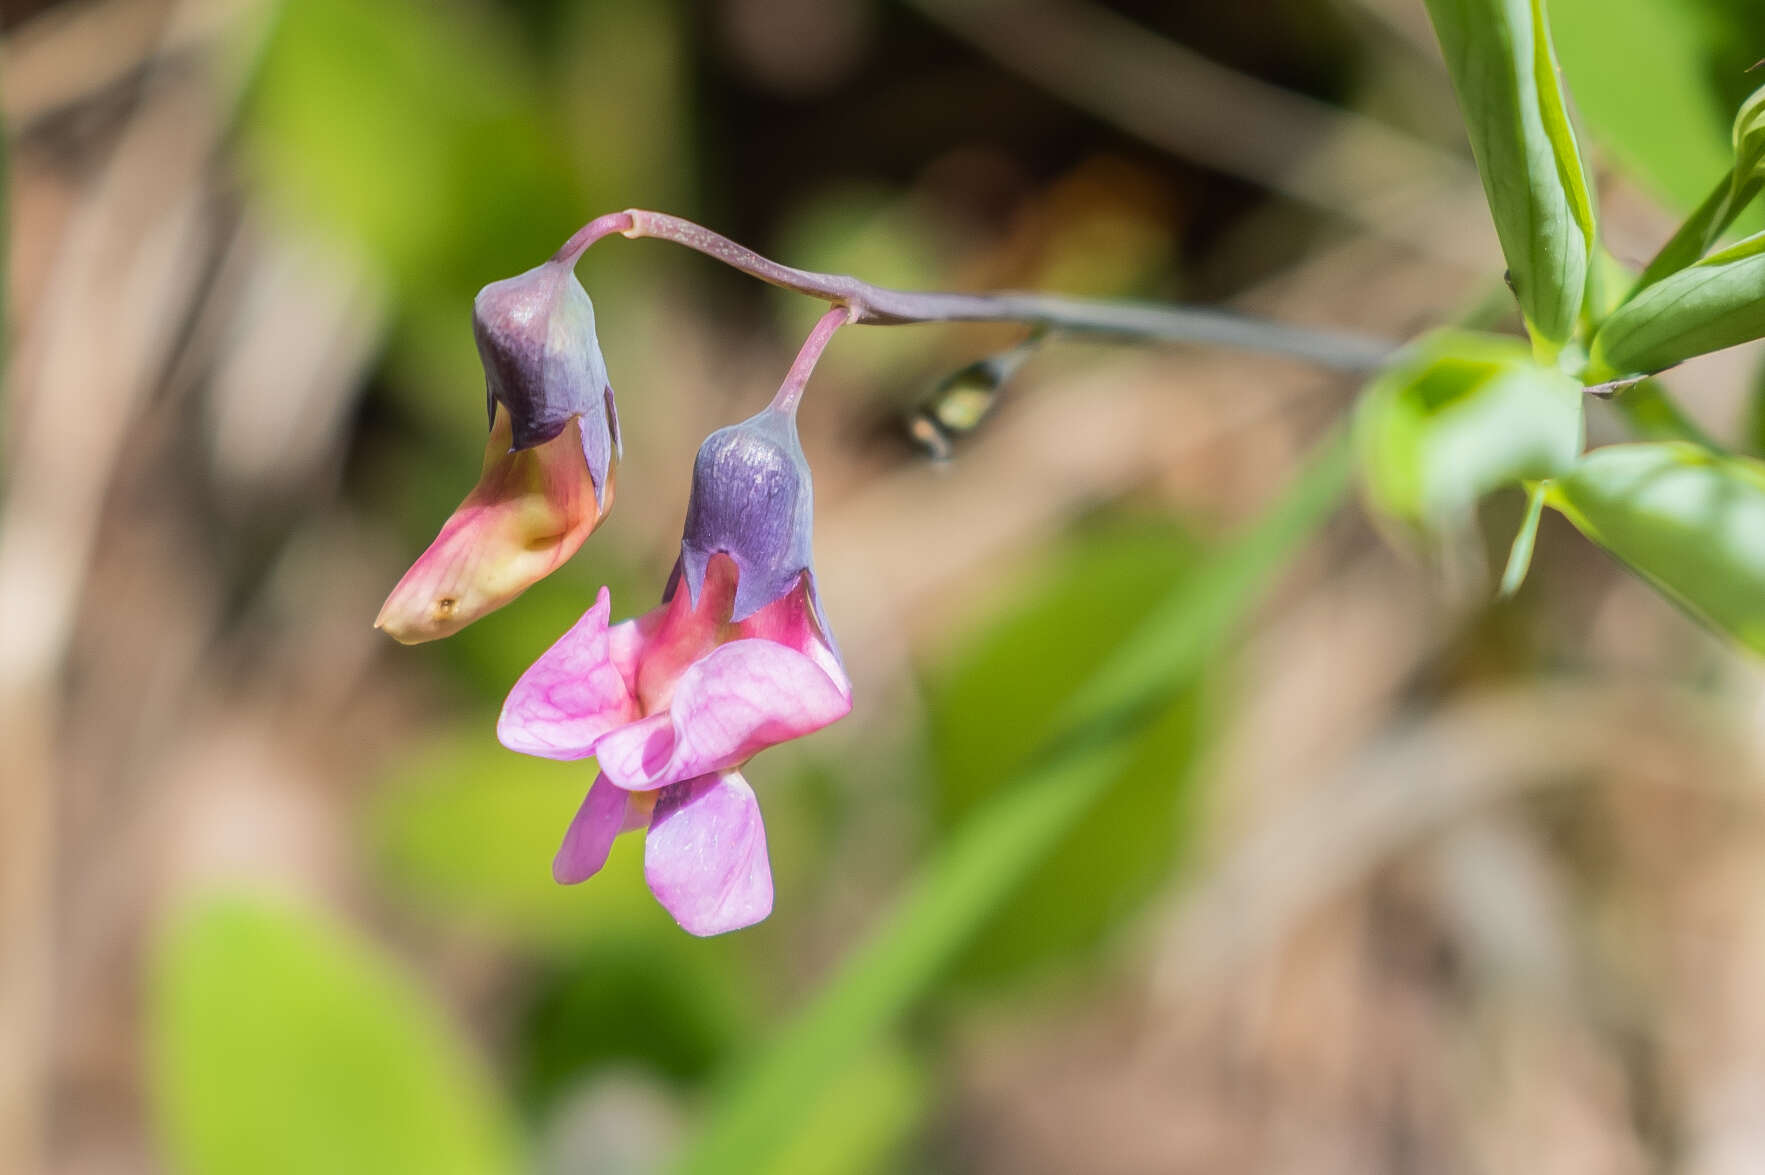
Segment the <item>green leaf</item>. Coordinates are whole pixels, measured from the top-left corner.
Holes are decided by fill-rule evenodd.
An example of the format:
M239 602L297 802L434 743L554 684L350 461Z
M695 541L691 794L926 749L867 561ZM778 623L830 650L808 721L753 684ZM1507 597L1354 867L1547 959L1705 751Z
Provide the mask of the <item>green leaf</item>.
M1567 115L1542 0L1426 0L1457 96L1518 301L1529 327L1546 358L1571 337L1583 303L1595 233L1594 210L1577 143Z
M172 1169L191 1175L313 1175L376 1175L405 1170L440 1175L499 1175L521 1169L519 1150L505 1107L446 1018L424 991L382 957L318 915L266 898L231 895L207 900L182 917L158 946L152 979L149 1025L158 1128Z
M1087 531L1026 577L1028 592L931 675L927 697L938 825L957 828L1037 750L1043 732L1060 719L1075 683L1095 671L1114 646L1141 622L1169 585L1192 573L1198 558L1194 541L1168 522L1116 522ZM959 971L964 980L996 980L1078 954L1097 943L1169 875L1187 823L1185 802L1203 732L1198 691L1185 689L1139 736L1133 760L1102 802L1073 827L967 952Z
M752 1063L732 1074L708 1110L704 1128L677 1167L683 1172L719 1172L758 1168L791 1144L805 1105L855 1058L874 1045L929 988L957 954L1128 764L1137 720L1157 711L1225 642L1283 559L1330 514L1347 484L1349 466L1347 446L1334 438L1311 468L1256 525L1167 592L1153 612L1079 690L1033 766L979 807L921 870L885 922L847 958L827 985Z
M1630 375L1657 372L1689 358L1743 343L1765 335L1765 233L1757 234L1665 277L1635 295L1602 323L1590 346L1589 381L1594 382Z
M1725 456L1686 442L1620 444L1592 451L1570 474L1553 483L1548 501L1582 531L1698 619L1756 652L1765 652L1765 464L1746 458Z
M1364 487L1371 505L1383 514L1424 529L1440 529L1461 520L1484 493L1519 481L1547 479L1571 467L1582 449L1584 393L1578 383L1558 370L1537 365L1520 340L1451 330L1428 335L1367 386L1355 415L1354 428Z

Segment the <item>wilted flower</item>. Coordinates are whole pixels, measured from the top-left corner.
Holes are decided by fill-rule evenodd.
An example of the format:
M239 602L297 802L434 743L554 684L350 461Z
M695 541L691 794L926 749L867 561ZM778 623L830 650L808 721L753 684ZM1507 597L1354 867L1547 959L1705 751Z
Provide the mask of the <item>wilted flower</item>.
M486 379L491 432L480 481L388 597L375 623L404 644L446 637L508 602L569 559L610 510L620 444L613 395L596 335L592 304L571 270L574 258L559 256L525 273L487 286L474 299L474 332Z
M647 826L644 875L654 894L684 928L697 935L717 934L759 922L771 911L773 891L763 826L754 794L738 768L768 746L810 733L844 716L851 707L851 687L820 610L810 558L811 484L794 423L794 396L782 392L772 407L747 421L713 434L698 452L681 554L659 608L609 628L610 600L605 587L580 621L524 674L505 703L497 731L505 747L565 761L594 756L601 767L553 862L559 882L577 883L599 872L619 832Z

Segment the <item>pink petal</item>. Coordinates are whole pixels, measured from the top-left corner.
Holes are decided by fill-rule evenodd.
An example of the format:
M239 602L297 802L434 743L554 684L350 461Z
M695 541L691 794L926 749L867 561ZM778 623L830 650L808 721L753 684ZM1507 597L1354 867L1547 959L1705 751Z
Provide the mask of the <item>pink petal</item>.
M793 589L764 607L736 626L741 638L760 638L770 640L802 653L814 660L843 691L850 695L850 684L839 657L826 633L815 596L812 572L804 571Z
M630 697L637 698L637 675L644 651L658 624L658 609L612 626L607 630L610 659L623 681Z
M749 926L767 917L773 906L773 888L763 824L755 795L740 773L732 771L693 779L667 788L658 797L645 847L645 878L654 895L684 929L696 936L709 936Z
M677 567L669 582L672 593L662 605L641 619L647 631L632 689L645 713L652 714L667 710L682 674L724 639L736 582L734 566L726 555L714 558L695 606Z
M511 750L547 758L570 760L588 757L600 735L637 717L637 708L610 647L608 624L611 597L604 586L589 611L523 674L506 699L497 727L499 740Z
M720 645L688 668L681 676L668 710L609 732L594 747L601 770L620 787L649 790L738 765L762 749L813 732L845 715L851 708L849 691L807 656L770 641L749 638Z
M559 884L575 884L591 878L604 866L613 843L619 833L632 826L630 809L637 798L613 785L603 774L596 778L571 823L553 863L553 876Z

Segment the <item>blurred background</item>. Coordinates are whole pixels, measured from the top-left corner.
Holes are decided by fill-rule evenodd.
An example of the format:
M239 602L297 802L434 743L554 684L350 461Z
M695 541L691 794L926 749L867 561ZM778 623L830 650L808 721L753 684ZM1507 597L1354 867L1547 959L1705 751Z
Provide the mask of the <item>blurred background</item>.
M1460 541L1426 547L1380 535L1349 497L1136 740L1105 792L1017 873L962 876L934 865L983 826L1084 678L1148 609L1272 502L1358 390L1350 378L1229 351L1056 341L1038 350L987 422L940 464L915 451L902 420L943 375L1020 337L1009 328L855 328L837 337L804 405L823 597L858 689L849 720L754 762L779 896L768 922L716 941L688 938L644 892L638 837L586 886L554 886L548 864L591 775L501 750L493 721L512 680L610 583L617 616L651 607L673 560L697 442L766 402L818 309L662 242L606 240L583 260L625 426L617 511L569 567L454 639L406 650L369 627L384 595L477 477L485 424L468 308L478 286L535 265L591 216L632 205L687 215L787 262L915 288L1013 287L1208 303L1400 341L1446 320L1513 324L1487 214L1420 0L1246 0L1231 4L881 0L12 0L0 5L9 225L0 564L0 1169L23 1172L641 1172L669 1169L773 1072L814 1073L715 1169L848 1175L887 1172L1754 1172L1765 1170L1765 831L1759 671L1549 517L1520 597L1489 603L1522 498L1496 497ZM1728 121L1765 46L1755 0L1553 0L1559 51L1593 148L1610 251L1638 265L1728 166ZM1756 436L1757 355L1744 348L1685 365L1669 381L1704 427L1735 444ZM879 933L924 966L845 962ZM791 1029L817 999L827 1016L836 1034ZM1591 440L1622 435L1596 407Z

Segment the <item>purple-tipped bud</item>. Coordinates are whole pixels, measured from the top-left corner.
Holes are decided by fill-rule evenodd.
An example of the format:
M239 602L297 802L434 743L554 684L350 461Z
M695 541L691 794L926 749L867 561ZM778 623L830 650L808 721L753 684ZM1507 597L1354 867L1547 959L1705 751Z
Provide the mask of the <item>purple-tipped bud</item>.
M512 451L527 450L558 437L573 417L581 420L582 447L598 503L605 497L609 468L619 451L618 426L612 391L596 334L593 308L569 261L551 260L517 276L486 285L474 301L474 334L487 382L487 410L493 424L499 402L507 409L512 427Z
M793 590L811 570L812 488L810 471L799 440L793 411L772 407L739 424L717 430L702 444L696 459L684 531L679 576L686 581L691 602L697 603L710 559L720 552L730 555L738 571L731 621L739 622Z

